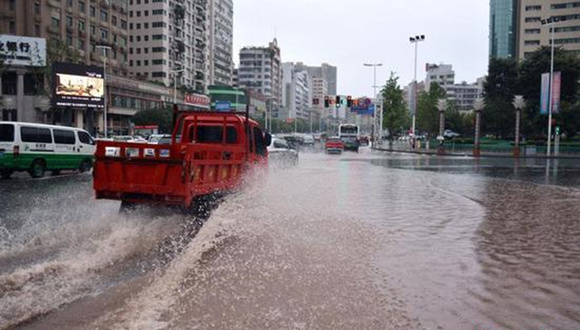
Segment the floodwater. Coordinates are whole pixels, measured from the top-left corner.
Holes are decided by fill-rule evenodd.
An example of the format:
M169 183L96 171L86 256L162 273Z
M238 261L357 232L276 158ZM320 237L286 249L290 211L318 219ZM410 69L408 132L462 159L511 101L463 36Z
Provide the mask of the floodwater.
M302 153L299 167L272 170L258 175L244 191L227 197L208 217L188 217L165 211L143 209L127 215L118 215L118 202L92 200L90 174L35 180L18 179L0 182L0 328L16 326L25 329L81 328L166 329L453 329L478 328L572 329L580 327L580 166L576 160L547 161L456 158L376 153L364 148L360 154L327 155Z

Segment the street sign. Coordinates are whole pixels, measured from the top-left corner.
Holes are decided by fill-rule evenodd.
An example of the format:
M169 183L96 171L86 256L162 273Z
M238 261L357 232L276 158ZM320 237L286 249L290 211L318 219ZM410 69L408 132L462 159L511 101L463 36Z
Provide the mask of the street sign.
M540 107L540 114L543 115L547 115L548 113L549 99L549 87L550 74L548 73L543 73L541 77L541 93L540 98L541 96Z
M231 109L231 103L228 101L216 101L215 103L215 107L216 111L230 111Z

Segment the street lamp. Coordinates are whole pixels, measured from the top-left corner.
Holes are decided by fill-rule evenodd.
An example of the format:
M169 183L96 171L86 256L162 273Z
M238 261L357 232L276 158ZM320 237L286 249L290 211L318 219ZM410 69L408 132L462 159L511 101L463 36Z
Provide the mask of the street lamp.
M107 138L108 125L107 120L107 100L106 79L107 74L106 72L107 54L107 50L109 50L112 48L110 46L102 45L98 45L97 44L96 49L102 49L103 51L103 65L104 71L103 69L104 74L103 78L104 104L103 114L104 124L103 122L104 130L104 137Z
M516 95L514 98L513 105L516 110L515 136L515 143L513 153L514 157L519 157L520 153L519 143L520 121L520 119L521 109L525 106L525 102L524 97L520 95Z
M377 99L376 87L377 88L378 87L376 83L376 67L381 66L382 66L382 63L365 63L362 65L369 67L373 67L374 78L373 83L373 99ZM381 111L380 111L378 116L376 116L376 111L378 107L376 105L375 107L375 115L379 122L379 126L377 127L379 128L378 132L379 133L375 132L375 137L379 137L379 140L376 142L380 141L381 135L382 135L383 117L382 107L380 107Z
M553 101L553 82L554 60L554 32L555 28L553 27L556 23L566 21L566 17L562 16L563 17L551 17L547 19L542 19L541 22L542 25L546 25L551 27L551 59L549 80L549 107L548 130L547 153L548 158L550 156L551 150L551 137L552 123Z
M415 135L416 117L417 95L417 59L418 43L424 41L425 41L425 35L418 35L413 37L409 37L409 41L415 45L414 71L413 88L413 93L415 100L413 100L412 104L413 109L411 109L412 113L412 134Z
M174 84L173 99L173 103L174 105L177 104L177 73L183 72L184 70L184 68L180 68L182 69L171 70L172 74L173 72Z

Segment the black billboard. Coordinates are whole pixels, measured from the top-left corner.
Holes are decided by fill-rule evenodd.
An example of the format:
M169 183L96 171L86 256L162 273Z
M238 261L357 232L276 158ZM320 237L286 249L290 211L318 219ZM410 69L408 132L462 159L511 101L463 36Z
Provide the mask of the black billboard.
M53 63L53 93L52 102L53 106L62 107L75 107L104 108L104 96L105 89L104 72L102 67L81 65L69 63Z

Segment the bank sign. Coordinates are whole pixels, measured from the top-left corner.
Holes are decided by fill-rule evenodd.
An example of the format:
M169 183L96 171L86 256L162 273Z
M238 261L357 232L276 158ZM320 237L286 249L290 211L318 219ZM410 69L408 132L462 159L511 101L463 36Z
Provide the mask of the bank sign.
M15 66L30 66L41 67L46 65L46 39L11 35L0 35L0 60L3 61L4 65Z

